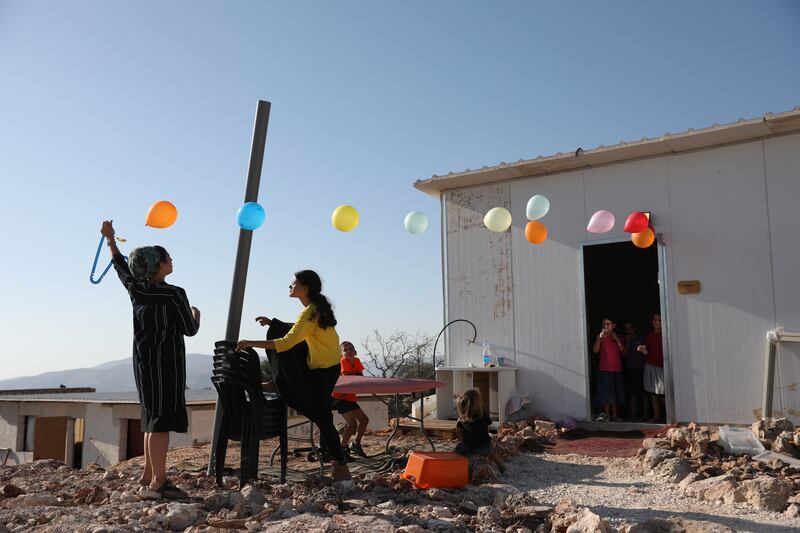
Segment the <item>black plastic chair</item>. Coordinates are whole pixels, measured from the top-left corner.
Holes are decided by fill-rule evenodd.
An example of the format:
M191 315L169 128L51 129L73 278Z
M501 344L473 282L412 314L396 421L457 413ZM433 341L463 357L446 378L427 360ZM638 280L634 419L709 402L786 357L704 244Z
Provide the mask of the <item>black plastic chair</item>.
M278 394L264 394L261 388L260 364L256 353L251 349L235 353L235 344L224 341L216 343L211 380L217 391L222 409L222 418L216 447L214 451L216 479L218 484L222 485L222 477L228 441L232 440L241 442L240 479L240 487L250 479L257 478L258 472L259 441L263 439L278 437L281 459L280 476L281 482L285 482L287 466L287 406Z

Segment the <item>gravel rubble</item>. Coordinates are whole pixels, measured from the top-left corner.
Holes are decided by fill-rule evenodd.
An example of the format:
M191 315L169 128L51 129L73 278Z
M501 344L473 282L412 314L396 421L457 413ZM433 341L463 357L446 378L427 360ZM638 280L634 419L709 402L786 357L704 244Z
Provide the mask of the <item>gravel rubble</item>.
M649 519L675 516L721 524L740 532L767 533L784 533L800 531L800 519L787 517L780 513L759 510L742 503L732 505L701 501L682 495L675 484L654 480L643 474L640 460L636 458L599 458L574 455L525 454L510 459L508 470L500 481L514 486L521 491L530 491L542 504L555 505L562 499L571 499L579 506L587 506L617 528L626 524L640 523Z

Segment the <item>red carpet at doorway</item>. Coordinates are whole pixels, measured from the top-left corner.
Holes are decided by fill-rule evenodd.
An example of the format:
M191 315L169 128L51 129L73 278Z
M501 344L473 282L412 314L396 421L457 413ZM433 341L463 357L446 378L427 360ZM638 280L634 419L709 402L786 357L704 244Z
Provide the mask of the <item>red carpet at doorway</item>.
M560 435L550 444L545 446L545 452L552 454L577 454L595 457L630 457L635 456L644 438L648 438L662 436L670 426L664 426L659 428L653 429L622 431L592 431L581 428L576 428Z

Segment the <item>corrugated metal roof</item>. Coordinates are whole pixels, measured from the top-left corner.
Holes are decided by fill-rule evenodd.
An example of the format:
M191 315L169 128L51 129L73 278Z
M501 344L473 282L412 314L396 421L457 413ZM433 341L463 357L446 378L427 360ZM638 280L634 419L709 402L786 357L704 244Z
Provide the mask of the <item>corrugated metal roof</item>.
M449 173L443 176L435 175L428 179L415 181L414 187L435 197L445 190L521 178L533 177L631 160L689 151L743 142L800 131L800 106L791 111L776 113L768 113L762 117L747 120L742 118L735 122L696 130L692 129L679 133L667 133L657 138L646 138L629 142L624 141L612 146L600 146L586 150L580 148L570 153L562 153L509 163L502 162L494 166Z
M123 392L80 393L66 394L41 394L0 396L0 402L43 402L58 403L62 402L79 403L100 403L135 404L139 403L137 391L125 391ZM202 405L216 402L217 394L215 390L187 390L185 394L187 405Z

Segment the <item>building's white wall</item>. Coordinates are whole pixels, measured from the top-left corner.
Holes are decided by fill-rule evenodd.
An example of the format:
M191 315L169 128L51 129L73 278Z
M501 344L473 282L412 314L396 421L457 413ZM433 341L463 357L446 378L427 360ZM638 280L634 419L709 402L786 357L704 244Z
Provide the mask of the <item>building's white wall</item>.
M702 292L696 295L676 295L675 284L670 288L674 299L670 319L676 417L679 421L718 422L747 422L758 416L762 394L764 335L774 324L774 308L762 142L754 142L669 157L670 200L672 215L671 251L673 280L701 280Z
M10 402L0 402L0 447L9 448L13 450L17 449L18 445L18 435L23 429L18 427L20 422L19 409L19 404Z
M776 320L776 325L788 331L800 331L800 208L800 134L764 140L768 200L770 219L770 239L772 246L772 259ZM800 343L780 344L777 351L773 409L773 414L787 416L797 424L800 420Z
M446 192L446 226L447 284L446 321L465 317L476 325L479 343L487 339L498 354L510 357L514 355L511 237L510 232L496 233L488 231L483 224L484 214L493 207L509 207L509 184L499 184ZM472 330L463 324L449 328L446 354L450 365L462 365L478 361L480 354L479 346L466 347L465 339L472 337Z
M211 442L213 434L214 416L214 406L188 406L190 426L190 432L188 435L191 441L192 446L209 443Z
M8 448L10 451L6 464L9 465L16 465L26 463L32 461L32 453L20 452L24 442L24 427L21 427L23 419L19 413L19 404L11 402L0 402L0 448ZM0 461L5 456L5 452L0 452Z
M86 407L84 438L82 461L82 467L94 462L103 467L115 464L125 458L125 441L127 429L126 419L114 417L114 410L111 405L90 403ZM123 431L121 424L124 420L126 425Z
M528 393L536 411L547 413L554 418L565 416L584 419L587 415L586 388L586 359L584 347L582 320L582 296L579 243L585 238L583 183L583 173L579 171L557 176L511 182L511 208L514 221L512 232L514 290L513 294L516 341L517 389ZM551 210L542 221L548 228L548 239L542 245L532 245L524 238L524 229L528 219L524 216L527 200L535 194L544 194L551 202Z

